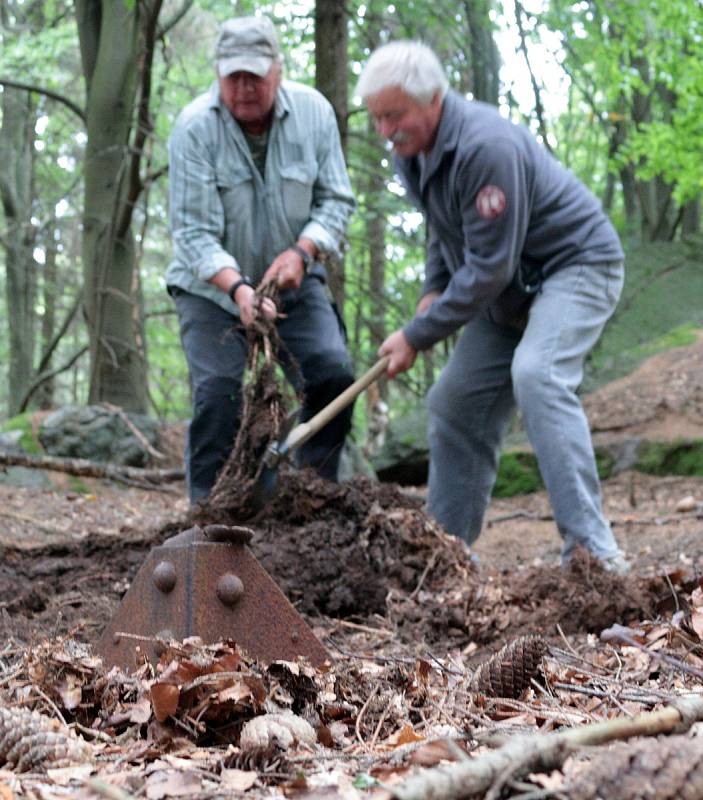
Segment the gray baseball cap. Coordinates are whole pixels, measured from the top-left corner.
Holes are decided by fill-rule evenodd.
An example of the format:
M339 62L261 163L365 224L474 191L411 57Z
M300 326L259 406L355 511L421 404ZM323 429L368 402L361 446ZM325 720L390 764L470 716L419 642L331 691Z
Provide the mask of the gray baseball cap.
M274 27L269 18L249 16L229 19L222 24L217 42L215 55L218 74L224 76L239 71L246 71L262 77L267 75L274 61L280 59L280 51Z

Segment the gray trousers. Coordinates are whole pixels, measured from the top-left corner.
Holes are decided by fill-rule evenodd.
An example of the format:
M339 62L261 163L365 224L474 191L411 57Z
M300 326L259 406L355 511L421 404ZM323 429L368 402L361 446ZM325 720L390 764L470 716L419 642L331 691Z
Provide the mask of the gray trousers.
M189 368L193 403L193 411L186 442L186 477L190 499L193 503L209 493L232 448L239 425L243 374L245 369L248 349L245 332L238 319L211 301L175 288L171 288L179 318L181 339ZM282 345L278 357L288 379L304 400L299 422L309 419L354 381L341 323L328 298L325 286L316 278L307 276L299 289L282 292L278 308L285 316L276 323ZM300 448L297 454L297 463L314 467L323 478L336 479L341 449L351 425L351 405Z
M550 498L558 528L563 540L562 563L567 562L575 546L581 544L598 557L610 557L620 552L609 524L603 515L600 488L588 423L576 391L583 377L584 359L597 341L620 296L625 276L622 262L593 265L572 265L546 279L530 308L524 331L496 324L488 311L465 327L444 370L428 395L430 463L428 511L449 532L471 543L479 536L495 480L503 434L517 403Z

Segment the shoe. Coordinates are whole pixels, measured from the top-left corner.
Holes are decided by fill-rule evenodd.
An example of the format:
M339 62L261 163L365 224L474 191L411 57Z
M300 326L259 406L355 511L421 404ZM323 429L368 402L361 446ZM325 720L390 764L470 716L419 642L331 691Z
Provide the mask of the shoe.
M599 561L605 571L618 575L627 575L631 570L631 565L625 558L623 553L620 552L612 556L605 558L600 558Z

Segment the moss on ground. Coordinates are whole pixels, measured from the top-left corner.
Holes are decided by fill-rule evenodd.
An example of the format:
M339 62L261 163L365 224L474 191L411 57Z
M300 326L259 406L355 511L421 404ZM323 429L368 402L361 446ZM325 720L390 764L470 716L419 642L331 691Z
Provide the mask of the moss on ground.
M636 462L632 468L638 471L655 475L703 476L703 440L681 440L674 442L649 442L645 441L640 444ZM536 458L531 451L508 451L501 455L497 479L493 493L493 497L504 498L538 491L544 488ZM596 460L599 477L602 481L612 476L615 463L614 455L606 449L596 448Z
M497 478L493 491L493 497L505 498L520 494L525 494L534 492L544 488L536 458L532 452L513 452L503 452L500 459Z
M43 449L34 432L31 412L25 412L9 419L0 426L0 432L4 432L21 431L21 437L19 443L20 447L28 453L36 455L43 453Z
M682 242L649 242L626 250L626 278L622 297L597 346L589 358L582 392L587 392L629 373L647 358L657 353L692 343L703 324L703 311L697 299L703 296L703 276L701 253L703 237L697 236Z
M703 440L680 440L676 442L646 442L642 444L635 468L640 471L655 475L703 476Z

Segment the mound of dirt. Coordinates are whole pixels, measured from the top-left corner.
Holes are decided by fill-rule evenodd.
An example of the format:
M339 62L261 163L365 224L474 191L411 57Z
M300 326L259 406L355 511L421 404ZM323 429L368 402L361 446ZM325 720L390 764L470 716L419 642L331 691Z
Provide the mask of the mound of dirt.
M584 405L594 434L604 433L642 437L652 440L674 440L678 438L703 438L703 332L694 344L670 350L651 357L632 373L608 384L584 398Z
M328 484L307 471L282 473L278 493L264 516L252 523L252 551L296 607L311 620L321 615L360 621L382 618L405 645L442 643L499 645L508 636L527 632L553 635L558 622L564 631L598 631L617 621L623 623L651 614L664 590L659 580L611 576L583 553L566 572L556 567L534 567L515 573L476 566L466 545L447 534L398 488L361 478L342 484ZM90 641L97 639L150 548L174 532L192 524L192 518L129 539L103 538L27 551L7 547L0 571L0 595L3 599L5 633L25 641L49 633L61 633L82 625L81 637ZM205 507L196 513L198 523L234 523Z

